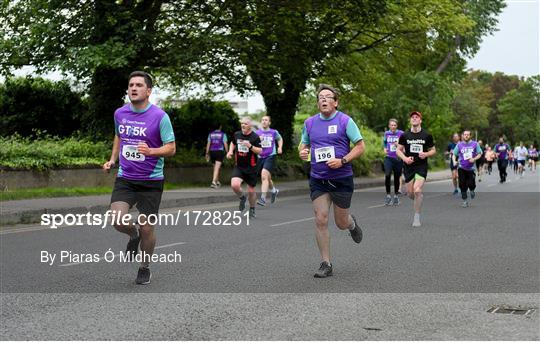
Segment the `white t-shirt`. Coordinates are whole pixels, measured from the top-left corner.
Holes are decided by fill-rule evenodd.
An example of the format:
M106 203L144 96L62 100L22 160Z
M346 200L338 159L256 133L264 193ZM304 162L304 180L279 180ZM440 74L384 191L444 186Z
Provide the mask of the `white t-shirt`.
M519 147L519 146L515 148L514 153L514 154L517 158L517 160L526 160L526 158L528 151L526 147Z

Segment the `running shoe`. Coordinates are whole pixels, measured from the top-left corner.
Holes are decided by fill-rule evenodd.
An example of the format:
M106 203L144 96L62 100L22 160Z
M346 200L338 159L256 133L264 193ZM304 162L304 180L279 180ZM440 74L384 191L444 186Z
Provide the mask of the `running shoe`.
M359 243L362 241L363 235L362 231L358 224L354 215L351 215L352 218L355 226L352 230L350 228L349 231L350 235L354 242Z
M250 208L249 211L249 217L252 218L256 218L255 208Z
M475 197L475 191L470 191L470 195L471 199L474 199Z
M239 211L242 212L245 210L246 199L247 199L245 195L241 196L243 197L240 197L239 207Z
M274 203L275 202L279 192L279 189L275 188L274 189L274 190L271 195L271 203Z
M325 278L333 275L332 272L332 265L325 261L323 261L320 265L320 267L316 273L314 275L315 278Z
M266 200L262 197L261 197L257 200L257 204L261 206L265 206L266 204Z
M127 244L126 249L126 254L128 258L129 261L133 261L135 256L138 252L138 249L140 241L140 235L137 235L137 237L131 237Z
M151 273L148 267L140 267L137 274L136 283L138 285L145 285L150 284L151 274Z
M221 183L218 181L217 180L216 184L219 189L221 187Z
M453 195L456 196L457 196L459 192L458 189L456 189L453 191Z
M393 200L393 204L394 206L398 206L400 203L399 197L396 195L394 195Z
M415 215L413 220L412 227L419 227L421 226L420 217L417 215Z
M392 199L390 195L386 195L385 200L385 206L387 206L391 205Z
M218 186L216 182L212 182L210 186L210 187L215 189L215 188L219 187Z
M462 208L466 208L470 206L469 205L468 201L463 201L461 206Z

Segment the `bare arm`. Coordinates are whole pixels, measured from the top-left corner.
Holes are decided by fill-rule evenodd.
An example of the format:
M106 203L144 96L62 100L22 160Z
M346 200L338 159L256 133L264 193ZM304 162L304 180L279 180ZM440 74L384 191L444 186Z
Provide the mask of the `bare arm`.
M120 141L119 136L115 135L113 142L112 150L110 160L103 164L102 168L104 172L110 172L110 169L115 166L117 160L119 156L120 145Z
M161 157L169 157L175 155L176 151L176 145L175 140L171 142L167 143L162 146L158 148L151 148L144 142L140 142L137 147L138 152L139 152L146 156Z

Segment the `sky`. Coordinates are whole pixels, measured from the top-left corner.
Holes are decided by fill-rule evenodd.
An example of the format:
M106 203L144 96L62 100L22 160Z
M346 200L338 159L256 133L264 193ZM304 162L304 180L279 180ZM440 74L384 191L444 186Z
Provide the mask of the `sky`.
M540 47L540 0L506 0L507 6L499 16L498 31L484 38L479 51L468 63L469 68L484 70L491 72L500 71L510 75L526 76L527 77L540 74L540 57L539 53Z

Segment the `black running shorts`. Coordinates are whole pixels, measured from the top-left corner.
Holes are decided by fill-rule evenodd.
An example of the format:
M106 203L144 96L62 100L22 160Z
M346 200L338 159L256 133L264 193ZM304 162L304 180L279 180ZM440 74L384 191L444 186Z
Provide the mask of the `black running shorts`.
M147 216L153 214L158 214L160 204L163 191L164 180L128 180L117 176L111 198L111 203L118 202L125 202L129 204L130 208L136 205L139 213Z

